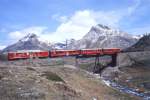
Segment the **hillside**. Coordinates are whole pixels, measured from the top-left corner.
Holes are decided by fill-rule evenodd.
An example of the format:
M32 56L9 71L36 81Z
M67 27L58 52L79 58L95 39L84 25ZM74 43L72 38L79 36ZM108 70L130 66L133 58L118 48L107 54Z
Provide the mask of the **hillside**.
M0 91L0 96L1 100L136 100L140 99L131 95L122 93L112 88L107 86L103 81L96 76L85 71L79 69L71 65L63 65L59 64L55 65L48 65L53 63L49 63L48 59L42 60L35 60L31 63L27 60L14 61L6 63L7 62L2 62L0 66L0 89L4 91ZM56 61L59 59L54 59L50 61ZM25 65L27 64L28 66Z
M137 43L130 47L124 50L125 51L133 52L138 51L149 51L150 49L150 34L146 34L148 35L144 35Z

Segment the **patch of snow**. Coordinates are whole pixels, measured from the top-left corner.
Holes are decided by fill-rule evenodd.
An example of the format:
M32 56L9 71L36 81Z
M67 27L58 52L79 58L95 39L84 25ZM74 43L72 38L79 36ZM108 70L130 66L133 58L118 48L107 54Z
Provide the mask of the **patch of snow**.
M103 81L107 86L111 87L111 82L109 81L103 80Z
M144 36L142 35L134 35L133 38L138 39L138 40Z

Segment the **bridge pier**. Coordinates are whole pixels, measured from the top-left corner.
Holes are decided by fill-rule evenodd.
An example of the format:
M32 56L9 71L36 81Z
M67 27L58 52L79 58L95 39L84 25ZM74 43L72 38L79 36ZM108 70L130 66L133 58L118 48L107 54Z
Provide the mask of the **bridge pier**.
M99 56L96 56L95 58L95 62L93 70L94 73L99 73L101 77L101 75L102 71L107 67L109 66L114 67L117 65L117 54L112 54L114 55L111 55L112 60L109 64L104 66L104 65L101 64L99 60Z
M117 54L108 55L111 56L111 62L108 64L107 65L103 65L100 63L100 58L99 58L100 56L105 56L105 55L96 55L96 56L92 56L92 57L95 57L95 61L94 61L94 67L93 67L93 71L92 71L93 73L99 73L101 77L101 74L103 70L106 68L106 67L111 66L111 67L115 67L117 65ZM83 58L83 57L86 57L86 56L76 56L75 63L76 66L78 66L78 58ZM88 56L87 56L88 57Z
M76 55L75 60L75 66L78 67L78 57Z
M95 60L93 71L95 73L100 73L102 68L102 64L101 66L99 59L99 56L97 56L96 55Z
M110 65L113 67L115 67L117 64L117 54L113 54L112 57L112 61Z

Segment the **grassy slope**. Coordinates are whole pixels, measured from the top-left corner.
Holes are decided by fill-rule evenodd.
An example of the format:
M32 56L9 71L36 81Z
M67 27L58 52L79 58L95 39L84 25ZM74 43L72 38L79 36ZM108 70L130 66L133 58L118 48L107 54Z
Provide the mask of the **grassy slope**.
M98 79L82 70L76 69L72 66L67 65L45 66L47 65L42 66L42 64L35 67L33 67L30 63L30 66L24 66L20 64L21 65L6 64L2 65L1 63L0 68L0 77L1 75L0 82L0 89L4 91L0 91L0 98L2 98L2 100L4 100L8 98L15 98L10 100L17 100L15 99L22 100L31 100L29 99L36 100L91 100L95 98L98 100L138 100L139 98L126 94L120 92L112 88L107 86L99 79ZM50 74L47 73L50 72Z

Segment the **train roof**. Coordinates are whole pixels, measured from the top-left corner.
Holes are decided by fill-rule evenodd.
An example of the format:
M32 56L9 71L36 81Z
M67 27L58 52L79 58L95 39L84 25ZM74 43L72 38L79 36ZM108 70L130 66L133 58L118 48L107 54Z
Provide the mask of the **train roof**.
M93 48L91 49L80 49L83 50L92 50L103 49L121 49L119 48Z
M38 52L49 51L47 50L19 50L15 51L11 51L8 53L19 53L32 52Z
M89 49L80 49L83 50L92 50L103 49L101 48L93 48Z
M76 49L72 49L66 50L60 49L58 50L49 50L52 51L76 51Z

